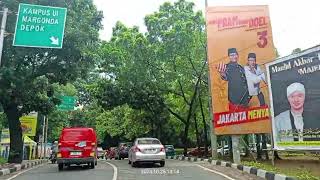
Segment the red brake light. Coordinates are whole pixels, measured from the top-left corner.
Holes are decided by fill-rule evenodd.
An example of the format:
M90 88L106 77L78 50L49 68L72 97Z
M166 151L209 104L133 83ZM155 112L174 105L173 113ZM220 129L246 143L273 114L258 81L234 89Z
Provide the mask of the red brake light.
M161 147L160 151L163 152L165 152L165 148L163 147Z
M135 152L141 152L141 151L137 146L133 149L134 151Z

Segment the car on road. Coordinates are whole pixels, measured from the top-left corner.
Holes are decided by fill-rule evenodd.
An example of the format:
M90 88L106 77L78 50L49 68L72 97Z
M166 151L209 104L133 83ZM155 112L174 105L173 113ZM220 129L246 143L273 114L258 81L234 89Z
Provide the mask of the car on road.
M173 145L166 145L164 146L165 148L166 156L175 156L176 155L175 150Z
M187 155L190 156L203 157L205 154L205 147L202 147L198 148L194 148L187 152ZM208 149L208 152L210 152L210 149Z
M84 164L88 164L89 167L93 169L97 163L97 141L96 132L91 128L64 128L61 133L59 140L58 146L57 161L59 170L63 170L63 166L69 166L73 164L80 165Z
M165 161L166 155L165 148L158 139L154 138L137 138L134 142L133 146L131 147L129 151L129 155L128 160L129 158L129 164L131 164L133 168L134 167L138 166L139 164L146 163L160 163L161 168L165 165Z
M103 159L105 154L105 152L102 147L98 147L97 150L97 158L100 159L100 158Z
M107 149L105 153L105 159L115 159L116 153L116 147L111 147Z
M132 143L130 142L121 142L123 143L119 143L117 149L116 147L116 152L115 159L120 160L126 158L128 158L128 153L131 147L132 147Z

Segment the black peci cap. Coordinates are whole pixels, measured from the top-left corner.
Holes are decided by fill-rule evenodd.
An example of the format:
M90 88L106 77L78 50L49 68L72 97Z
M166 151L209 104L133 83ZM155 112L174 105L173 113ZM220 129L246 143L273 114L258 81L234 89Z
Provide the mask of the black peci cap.
M256 60L256 54L254 53L249 53L248 56L248 58L255 58Z
M229 48L228 51L228 55L230 55L232 53L237 53L238 55L237 49L235 48Z

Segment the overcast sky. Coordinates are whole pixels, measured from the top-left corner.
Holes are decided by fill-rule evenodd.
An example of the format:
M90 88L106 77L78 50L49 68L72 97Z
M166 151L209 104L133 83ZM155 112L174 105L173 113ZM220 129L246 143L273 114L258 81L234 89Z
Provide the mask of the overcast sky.
M305 49L320 44L320 0L237 0L217 0L208 0L209 7L210 6L241 5L269 5L275 47L276 45L282 57L291 53L293 49L298 48ZM167 1L174 2L177 0L94 0L94 3L97 5L98 9L103 11L104 15L103 26L104 24L104 29L100 34L102 39L109 40L112 33L112 29L117 21L120 21L126 25L131 26L135 25L139 26L141 31L145 33L144 18L146 15L157 11L160 5ZM196 9L204 11L205 0L192 0L196 5Z

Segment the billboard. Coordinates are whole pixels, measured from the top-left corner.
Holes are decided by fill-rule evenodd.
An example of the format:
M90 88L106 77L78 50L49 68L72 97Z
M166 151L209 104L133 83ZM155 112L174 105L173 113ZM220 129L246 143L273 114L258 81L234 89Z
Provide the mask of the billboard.
M214 115L214 125L216 134L238 134L261 133L271 133L271 126L269 112L268 91L265 74L264 64L275 58L275 49L273 43L270 19L268 10L268 6L229 6L225 7L209 7L206 12L207 30L209 71L211 80L212 107Z
M280 150L320 150L320 113L319 109L320 105L320 85L319 81L320 77L320 46L316 46L300 53L293 54L279 59L266 65L269 85L270 100L271 104L272 128L274 143L274 148Z
M36 135L37 119L38 113L36 112L32 112L28 114L28 115L20 117L20 121L23 135L29 136L31 137Z

